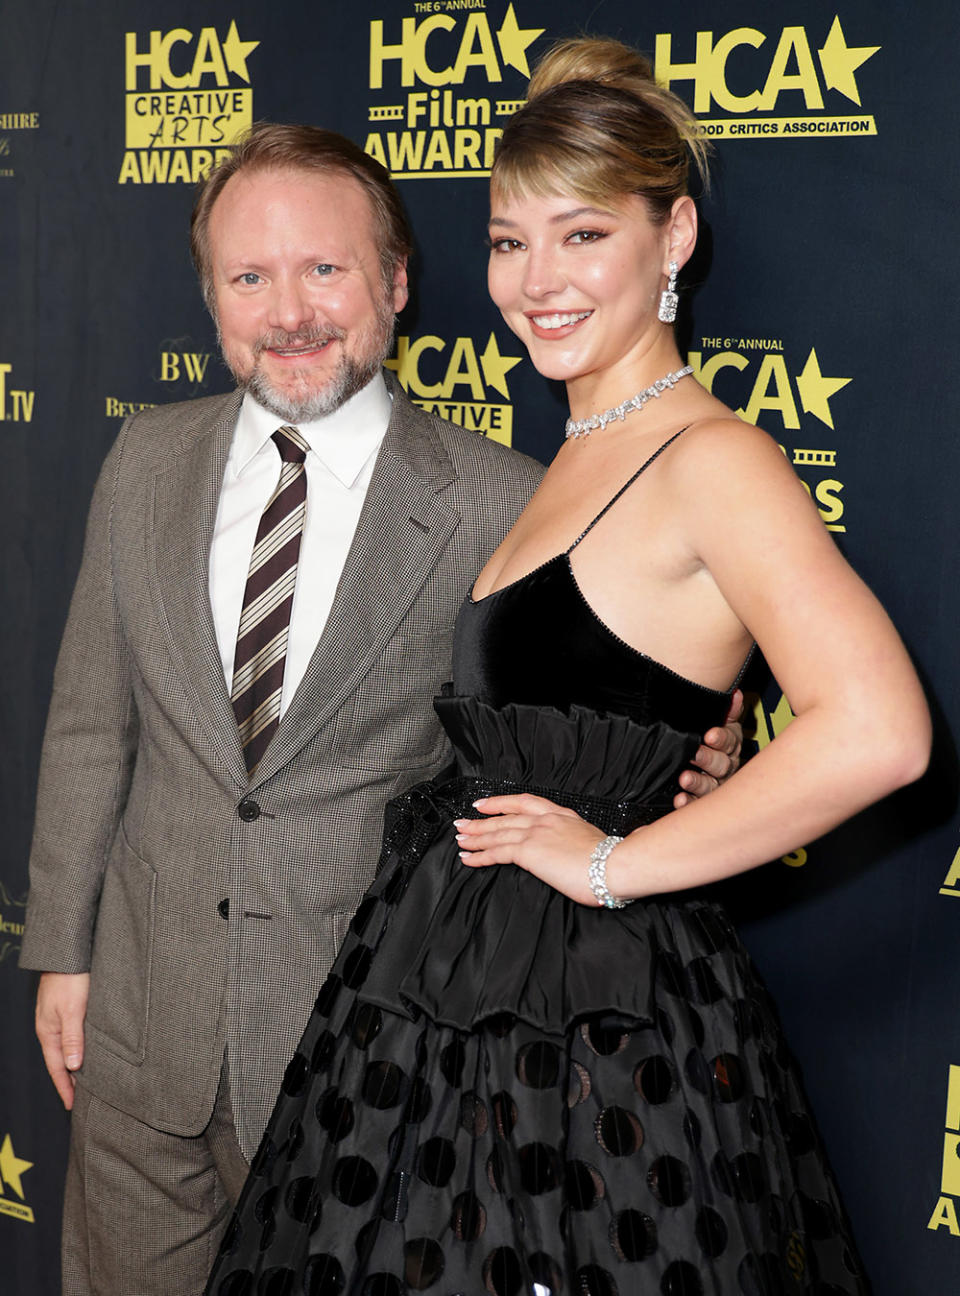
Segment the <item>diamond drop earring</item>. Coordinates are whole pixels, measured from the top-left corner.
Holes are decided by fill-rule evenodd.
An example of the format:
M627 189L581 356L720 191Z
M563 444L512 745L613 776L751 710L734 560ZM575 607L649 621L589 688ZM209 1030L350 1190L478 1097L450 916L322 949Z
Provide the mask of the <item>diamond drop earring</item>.
M678 303L678 296L676 289L678 266L675 261L670 261L669 266L669 279L667 288L662 291L658 311L658 320L670 324L675 321Z

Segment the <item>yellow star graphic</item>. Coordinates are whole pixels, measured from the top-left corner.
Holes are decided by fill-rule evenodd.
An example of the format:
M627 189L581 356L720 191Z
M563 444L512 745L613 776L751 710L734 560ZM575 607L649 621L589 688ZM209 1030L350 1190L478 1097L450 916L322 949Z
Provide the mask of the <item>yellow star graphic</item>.
M508 8L502 26L497 32L497 37L504 64L516 68L524 76L529 78L530 73L525 50L546 29L519 29L512 2Z
M222 46L229 70L249 84L250 79L246 66L246 60L250 53L259 45L259 41L244 42L240 40L235 20L232 19L227 37Z
M815 349L812 348L803 370L797 379L797 386L804 411L813 415L833 430L834 426L828 400L852 380L848 378L836 377L829 378L822 375Z
M491 332L485 349L481 357L481 363L486 384L492 387L509 400L509 393L506 381L506 374L521 361L522 357L501 356L495 335Z
M857 68L878 51L882 47L848 47L842 29L839 17L835 16L824 47L819 50L820 59L826 86L835 89L860 107L861 101L854 73Z
M13 1150L11 1138L7 1133L0 1149L0 1181L5 1182L22 1200L24 1196L21 1181L21 1175L32 1167L33 1163L16 1157Z

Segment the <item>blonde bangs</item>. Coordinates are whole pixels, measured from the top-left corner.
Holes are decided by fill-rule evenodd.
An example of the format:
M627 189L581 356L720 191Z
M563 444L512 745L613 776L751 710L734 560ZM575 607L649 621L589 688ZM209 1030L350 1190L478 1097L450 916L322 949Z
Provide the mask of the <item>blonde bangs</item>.
M528 102L506 124L491 171L492 193L508 198L570 194L608 207L629 194L644 197L653 220L665 221L676 199L688 193L691 158L705 190L708 185L707 160L709 147L693 114L683 101L654 81L649 62L636 51L615 41L587 38L562 42L546 55L531 79Z

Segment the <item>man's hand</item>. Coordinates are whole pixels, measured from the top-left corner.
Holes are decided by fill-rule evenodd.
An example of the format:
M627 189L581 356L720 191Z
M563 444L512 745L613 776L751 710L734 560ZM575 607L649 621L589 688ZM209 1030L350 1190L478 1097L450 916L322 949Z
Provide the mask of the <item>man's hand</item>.
M48 1071L66 1109L73 1109L75 1079L73 1073L82 1065L84 1049L84 1022L89 992L89 973L70 974L46 972L41 975L38 989L36 1013L36 1030Z
M681 808L697 798L712 792L739 767L743 733L740 721L743 711L743 693L738 689L733 693L724 726L710 729L704 736L703 740L694 757L694 763L699 769L687 769L682 772L679 780L682 791L675 796L673 804L675 809Z

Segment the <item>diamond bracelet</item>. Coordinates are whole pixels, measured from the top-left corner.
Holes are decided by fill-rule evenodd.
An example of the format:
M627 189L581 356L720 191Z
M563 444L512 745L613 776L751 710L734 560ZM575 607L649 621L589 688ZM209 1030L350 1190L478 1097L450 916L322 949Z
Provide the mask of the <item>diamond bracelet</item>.
M619 836L608 836L594 848L591 854L588 875L589 885L600 906L612 909L623 909L633 900L617 899L608 889L606 879L606 863L613 849L624 839Z

